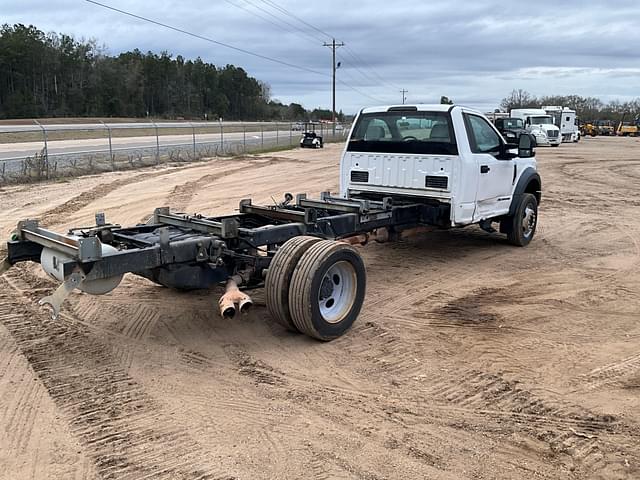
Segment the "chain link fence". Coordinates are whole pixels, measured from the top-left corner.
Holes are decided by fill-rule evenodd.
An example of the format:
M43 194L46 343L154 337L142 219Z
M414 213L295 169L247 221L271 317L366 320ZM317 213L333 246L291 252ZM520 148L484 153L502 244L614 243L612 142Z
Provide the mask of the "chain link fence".
M36 121L33 125L0 125L0 183L16 183L110 171L130 169L167 163L191 162L221 156L233 156L297 147L305 130L312 130L322 137L325 143L345 140L349 126L324 123L305 124L301 123L267 122L242 123L232 122L180 122L116 123L45 125Z

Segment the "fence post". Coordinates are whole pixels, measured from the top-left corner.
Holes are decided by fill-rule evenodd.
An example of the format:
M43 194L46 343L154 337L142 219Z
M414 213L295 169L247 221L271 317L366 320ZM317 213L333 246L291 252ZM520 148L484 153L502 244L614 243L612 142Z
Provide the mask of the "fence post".
M224 138L223 125L222 118L219 119L220 131L220 139L222 155L224 155Z
M112 134L111 129L104 121L100 121L107 130L108 134L109 150L109 154L111 163L112 171L116 170L115 169L115 159L113 154L112 143Z
M293 142L292 141L292 128L293 126L291 121L289 124L289 145L291 146Z
M275 123L276 133L276 147L280 146L279 145L279 127L277 122Z
M33 121L42 129L44 142L44 155L46 172L47 180L49 177L49 168L48 147L48 141L46 128L36 120Z
M264 127L262 123L261 124L260 126L261 130L261 149L264 149Z
M246 155L247 150L246 139L246 125L243 124L243 146L244 152Z
M152 122L153 125L155 129L156 137L156 163L158 164L160 163L159 146L159 138L158 127L156 123L154 122Z
M196 138L195 127L191 121L190 124L190 125L192 129L193 148L193 155L195 161L196 159Z

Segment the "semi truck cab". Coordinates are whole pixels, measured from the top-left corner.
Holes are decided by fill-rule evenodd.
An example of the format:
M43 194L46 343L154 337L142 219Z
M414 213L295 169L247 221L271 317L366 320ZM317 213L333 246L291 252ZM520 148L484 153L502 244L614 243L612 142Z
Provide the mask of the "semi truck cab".
M520 118L524 121L526 130L535 136L538 145L545 145L554 147L558 147L562 142L562 137L560 133L560 128L554 124L553 118L543 109L513 109L511 112L511 117Z

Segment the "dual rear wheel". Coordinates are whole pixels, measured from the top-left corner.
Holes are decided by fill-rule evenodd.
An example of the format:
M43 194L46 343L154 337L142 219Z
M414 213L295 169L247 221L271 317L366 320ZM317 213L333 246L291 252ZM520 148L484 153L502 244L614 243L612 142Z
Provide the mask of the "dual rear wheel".
M366 285L366 273L364 263L356 250L347 244L305 236L290 238L277 252L271 262L267 275L265 288L267 307L273 318L287 329L300 332L319 340L328 341L339 337L349 329L359 314L364 300Z

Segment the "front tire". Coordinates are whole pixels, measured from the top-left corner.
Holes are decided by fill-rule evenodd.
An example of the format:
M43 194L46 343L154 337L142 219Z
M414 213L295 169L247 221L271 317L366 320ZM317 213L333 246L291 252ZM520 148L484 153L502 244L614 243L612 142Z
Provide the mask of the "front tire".
M299 331L319 340L329 341L342 335L350 328L360 312L364 300L366 287L366 273L364 263L356 250L348 245L329 240L325 240L314 244L302 255L292 277L289 293L289 308L293 322Z
M534 237L537 225L538 213L538 205L535 195L526 193L521 196L520 201L516 209L515 214L504 219L505 224L503 230L507 232L508 241L512 244L518 246L525 246L529 244Z

